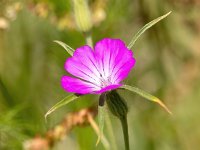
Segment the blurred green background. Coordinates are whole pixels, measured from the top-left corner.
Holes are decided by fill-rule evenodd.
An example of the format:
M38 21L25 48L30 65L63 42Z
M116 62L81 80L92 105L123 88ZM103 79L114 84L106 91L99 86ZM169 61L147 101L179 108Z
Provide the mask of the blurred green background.
M135 67L129 76L124 82L130 85L135 85L142 89L147 91L163 100L173 113L172 117L157 105L129 92L124 93L119 91L127 101L129 108L128 118L130 141L130 149L141 150L200 150L200 14L200 0L90 0L89 3L92 14L92 19L94 26L92 32L94 42L106 37L119 38L123 40L128 44L134 34L144 25L150 21L172 10L172 14L163 20L146 32L137 42L133 49L134 54L137 61ZM72 2L67 0L0 0L0 150L14 150L23 149L24 142L38 135L43 136L47 130L52 128L60 122L67 113L91 106L97 104L98 100L98 96L87 96L78 101L63 107L52 114L45 124L44 115L48 110L53 105L68 94L60 87L60 77L66 73L63 67L65 60L69 56L63 48L52 41L55 40L60 40L75 48L85 44L85 40L84 35L79 32L76 27L73 14ZM62 141L58 141L53 149L58 150L104 150L102 145L95 146L97 136L90 126L84 127L75 127ZM119 121L107 111L111 119L118 150L124 150L123 137ZM111 130L106 128L105 133L107 136L107 130Z

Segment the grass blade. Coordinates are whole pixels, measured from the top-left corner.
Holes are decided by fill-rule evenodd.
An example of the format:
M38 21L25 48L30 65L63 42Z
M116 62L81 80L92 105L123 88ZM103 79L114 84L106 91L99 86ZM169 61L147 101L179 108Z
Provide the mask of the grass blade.
M139 88L127 85L124 85L120 88L128 90L137 94L149 100L157 103L161 106L170 114L172 114L172 113L163 102L156 97L140 89Z
M75 50L65 43L61 41L55 40L54 42L58 44L64 48L72 57Z
M67 96L63 99L57 103L52 107L51 107L45 115L45 121L48 115L49 115L57 109L63 106L68 104L79 97L79 96L72 94L68 96Z
M139 30L134 36L131 41L128 45L128 49L131 49L139 37L147 30L160 21L168 16L171 12L172 11L169 12L166 14L155 19L148 23Z

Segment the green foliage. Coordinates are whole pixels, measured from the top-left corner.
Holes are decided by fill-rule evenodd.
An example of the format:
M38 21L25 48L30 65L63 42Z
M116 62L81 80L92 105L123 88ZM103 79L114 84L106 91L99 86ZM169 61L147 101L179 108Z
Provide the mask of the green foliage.
M167 112L171 114L171 112L165 105L165 104L156 97L140 89L136 87L127 85L124 85L120 88L128 90L137 94L147 99L148 100L152 101L157 103L164 108Z
M5 149L22 149L22 145L21 144L27 137L28 136L24 133L23 132L28 126L28 124L21 118L20 117L21 112L24 108L20 106L21 107L17 106L19 107L12 108L11 110L7 110L7 111L0 115L0 149L4 150Z
M160 21L168 16L171 12L168 12L168 13L155 19L148 23L144 26L135 34L131 40L132 41L128 44L128 48L131 49L134 45L135 43L142 34L147 30Z
M73 48L72 48L68 45L63 42L55 40L54 42L58 44L64 48L72 57L74 50Z
M97 143L98 144L101 139L103 135L104 124L105 120L105 107L103 106L98 106L98 121L100 132L100 134L98 138Z
M103 145L105 149L106 150L110 150L110 144L109 142L105 136L103 131L104 131L105 115L105 107L103 106L98 106L98 126L99 130L98 137L96 144L96 146L98 145L100 141L101 141L101 142Z
M52 107L49 109L45 115L45 119L46 119L48 115L49 115L57 109L63 106L68 104L73 101L77 99L79 96L72 94L68 96L67 96L63 99L57 103Z

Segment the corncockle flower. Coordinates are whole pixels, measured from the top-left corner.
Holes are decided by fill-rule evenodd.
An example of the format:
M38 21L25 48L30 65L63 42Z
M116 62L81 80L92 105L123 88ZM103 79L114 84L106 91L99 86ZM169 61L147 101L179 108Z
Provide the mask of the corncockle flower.
M120 96L114 89L118 88L122 85L121 81L126 78L131 70L135 64L135 59L133 56L133 52L127 48L124 42L118 39L106 38L96 43L94 50L88 46L83 46L75 50L72 57L67 59L65 66L66 71L67 71L75 77L67 76L63 76L61 80L62 87L68 92L79 94L101 94L99 101L99 109L100 113L99 116L100 128L101 132L99 138L100 140L103 129L103 113L101 113L102 106L104 105L104 101L106 100L108 107L113 114L114 115L119 118L122 124L124 135L126 150L129 150L128 129L127 121L127 117L128 108L124 100ZM97 143L100 141L98 140Z
M100 132L98 142L101 138L104 146L108 147L106 140L102 138L104 119L104 112L103 107L105 99L111 113L120 119L124 135L125 149L129 150L129 144L128 127L127 118L128 108L125 100L118 93L115 89L119 88L133 92L149 100L157 103L161 106L168 112L171 114L170 110L165 106L165 104L156 97L136 87L127 85L123 85L122 82L128 75L131 70L134 66L136 61L133 56L133 52L130 50L133 46L139 37L148 29L161 20L168 16L171 12L168 13L153 20L140 29L130 42L127 47L124 42L119 39L115 39L105 38L98 42L97 42L93 50L89 45L92 45L91 35L86 35L86 40L88 44L84 46L80 47L74 51L71 47L64 43L60 41L54 41L63 47L72 57L67 59L65 64L65 68L67 72L71 74L71 76L63 76L61 80L61 85L65 91L73 93L63 99L57 103L45 114L45 118L54 111L62 106L67 104L83 95L88 94L101 94L99 98L99 106L98 110L99 122L99 126ZM88 34L90 30L89 25L88 27L81 30ZM79 21L83 22L82 17ZM86 7L86 5L82 5L81 7Z
M135 59L133 56L133 52L127 48L124 42L118 39L105 38L95 44L94 50L90 47L86 45L76 49L72 57L67 59L65 66L66 71L75 77L67 76L63 76L61 80L62 87L68 92L80 94L100 94L115 89L123 85L122 84L121 81L126 78L131 70L135 64Z
M133 56L133 52L127 48L124 42L119 39L104 38L95 44L94 50L89 46L83 46L75 50L72 57L67 59L65 65L65 69L73 76L63 76L61 80L61 84L65 91L73 93L80 95L89 94L101 94L99 101L99 118L100 132L99 140L103 130L103 110L104 101L106 100L108 107L112 113L114 115L119 118L121 122L124 135L125 149L129 150L129 140L128 131L127 116L128 108L126 103L123 98L119 95L115 89L120 88L129 90L141 95L146 98L158 103L162 106L169 112L170 112L164 104L160 100L153 96L137 88L125 85L121 83L128 75L131 70L134 66L136 61ZM65 102L63 101L61 104ZM60 105L58 102L58 106Z

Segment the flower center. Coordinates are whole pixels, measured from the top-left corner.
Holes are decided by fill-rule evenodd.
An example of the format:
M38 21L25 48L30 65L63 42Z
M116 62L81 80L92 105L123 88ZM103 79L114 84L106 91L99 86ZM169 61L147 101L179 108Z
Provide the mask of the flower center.
M111 77L110 76L106 77L102 77L101 75L100 82L101 85L100 85L102 88L108 86L112 84L111 79Z

